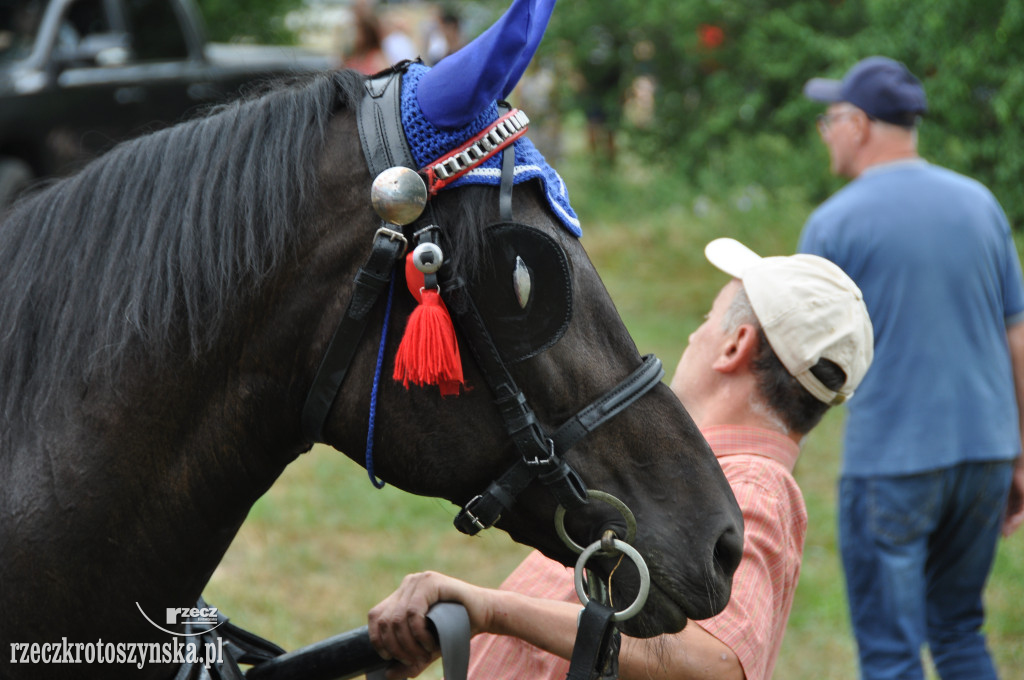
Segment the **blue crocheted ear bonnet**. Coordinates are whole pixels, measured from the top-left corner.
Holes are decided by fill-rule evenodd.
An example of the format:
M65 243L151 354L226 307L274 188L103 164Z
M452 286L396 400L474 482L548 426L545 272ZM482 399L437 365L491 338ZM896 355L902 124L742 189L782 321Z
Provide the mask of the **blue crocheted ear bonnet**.
M415 162L421 168L473 137L499 118L497 100L506 98L518 82L533 56L546 28L555 0L515 0L510 7L495 24L473 41L432 68L417 64L408 66L402 81L401 107L402 125ZM568 193L563 180L525 136L514 141L516 184L535 179L541 180L550 207L568 231L578 237L582 234L578 217L569 202ZM501 161L500 154L471 170L450 185L454 187L472 184L500 185Z
M421 78L430 68L413 63L403 76L401 111L403 128L412 154L418 166L423 167L474 136L499 118L498 106L494 101L468 124L453 130L443 130L426 119L419 105L416 94ZM570 204L566 187L558 173L551 167L529 139L524 136L514 141L516 184L532 179L540 179L552 210L566 228L578 238L582 233L578 217ZM454 187L472 184L499 185L501 173L501 158L500 153L464 175L448 186Z

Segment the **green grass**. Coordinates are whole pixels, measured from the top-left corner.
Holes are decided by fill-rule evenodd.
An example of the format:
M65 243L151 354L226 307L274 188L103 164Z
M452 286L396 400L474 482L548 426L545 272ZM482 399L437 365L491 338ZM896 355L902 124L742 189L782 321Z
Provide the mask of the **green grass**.
M500 584L500 574L512 570L527 550L496 531L474 538L463 537L451 525L455 508L445 501L409 495L389 486L379 491L371 485L363 469L329 447L318 446L289 467L274 487L257 503L212 580L206 598L223 609L237 623L292 649L364 624L367 611L399 584L404 574L429 568L474 580L482 571L485 583Z
M240 624L291 649L364 624L367 610L393 590L407 572L429 569L445 572L483 585L496 586L527 552L495 529L475 538L464 537L450 525L456 509L447 502L412 496L387 487L380 492L372 487L363 469L337 452L319 446L292 465L254 509L211 582L205 596ZM595 169L576 145L560 165L585 228L583 241L642 352L657 352L671 373L691 331L695 330L725 278L702 257L705 243L716 236L734 236L765 255L792 253L803 221L811 208L798 191L770 196L751 188L723 189L718 196L702 196L665 174L628 161L614 171ZM835 408L808 439L796 473L808 506L809 527L800 582L775 678L852 680L856 675L854 648L847 619L843 580L837 556L835 518L839 442L844 411ZM1024 532L1002 543L987 593L989 641L1004 679L1018 677L1024 661ZM441 678L440 664L435 664L423 677Z

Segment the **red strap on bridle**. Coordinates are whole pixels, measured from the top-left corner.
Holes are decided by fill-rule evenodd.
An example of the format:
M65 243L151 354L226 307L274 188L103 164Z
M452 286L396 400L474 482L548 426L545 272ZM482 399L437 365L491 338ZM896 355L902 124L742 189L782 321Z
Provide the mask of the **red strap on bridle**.
M433 195L466 173L502 151L527 131L529 122L528 116L519 109L512 109L478 134L460 146L430 163L420 171L425 175L429 194Z

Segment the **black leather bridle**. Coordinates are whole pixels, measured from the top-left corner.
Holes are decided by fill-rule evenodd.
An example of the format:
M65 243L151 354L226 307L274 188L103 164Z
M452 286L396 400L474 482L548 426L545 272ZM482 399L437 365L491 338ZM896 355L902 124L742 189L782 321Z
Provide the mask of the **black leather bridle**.
M516 497L536 479L550 489L560 505L569 510L587 503L587 488L576 471L563 458L579 440L639 399L661 381L664 373L660 360L652 355L645 356L640 366L623 381L577 413L550 435L543 429L525 395L514 380L462 278L446 267L438 273L443 299L471 351L493 395L507 433L520 457L481 493L468 502L454 519L455 527L470 536L493 525L515 503ZM410 239L437 239L437 229L422 229L408 237L401 227L385 223L375 232L372 251L365 265L355 275L355 291L322 360L302 412L303 433L311 441L323 441L323 428L364 332L370 312L389 283L396 262L405 253ZM417 170L402 127L400 103L401 77L407 65L402 64L367 80L357 114L360 140L372 176L397 165ZM514 156L505 146L503 162L500 207L503 219L510 220L512 179Z

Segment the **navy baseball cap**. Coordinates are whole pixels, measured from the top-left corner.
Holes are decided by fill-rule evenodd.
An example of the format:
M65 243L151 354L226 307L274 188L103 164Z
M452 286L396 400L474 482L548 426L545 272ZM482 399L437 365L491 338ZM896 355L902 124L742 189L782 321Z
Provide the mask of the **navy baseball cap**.
M860 61L851 68L841 80L814 78L806 83L803 90L805 96L812 100L829 103L849 102L873 117L896 125L913 126L918 116L927 112L927 102L922 84L902 63L885 57L873 56Z

